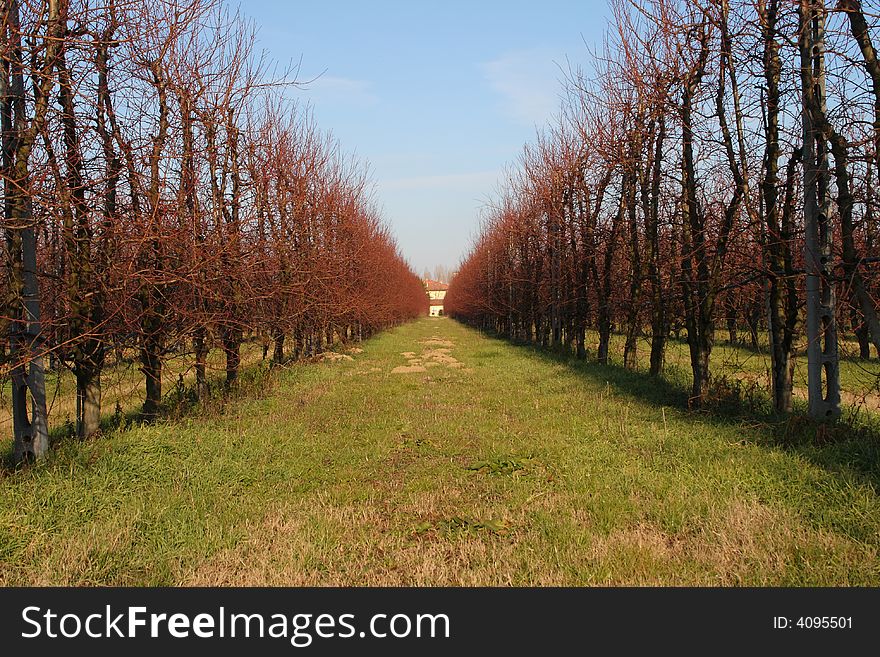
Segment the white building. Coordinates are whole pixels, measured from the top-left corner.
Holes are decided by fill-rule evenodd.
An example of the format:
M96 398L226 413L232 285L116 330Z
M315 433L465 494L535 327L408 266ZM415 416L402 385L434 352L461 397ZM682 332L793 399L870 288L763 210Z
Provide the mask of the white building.
M449 286L445 283L438 281L428 279L424 281L429 299L429 315L433 317L441 316L444 314L443 305L444 299Z

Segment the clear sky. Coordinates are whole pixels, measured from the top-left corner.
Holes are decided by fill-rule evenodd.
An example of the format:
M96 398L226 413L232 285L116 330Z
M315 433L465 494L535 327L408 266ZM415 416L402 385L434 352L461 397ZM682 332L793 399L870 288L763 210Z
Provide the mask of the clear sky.
M301 61L299 80L319 79L291 95L312 105L317 124L337 136L344 149L369 162L376 185L376 197L405 257L418 274L438 264L453 268L464 256L479 225L480 210L498 186L505 165L516 159L523 144L555 113L559 103L563 73L571 64L586 64L590 48L600 42L608 14L606 0L479 1L362 0L242 0L241 10L259 25L259 45L283 63Z

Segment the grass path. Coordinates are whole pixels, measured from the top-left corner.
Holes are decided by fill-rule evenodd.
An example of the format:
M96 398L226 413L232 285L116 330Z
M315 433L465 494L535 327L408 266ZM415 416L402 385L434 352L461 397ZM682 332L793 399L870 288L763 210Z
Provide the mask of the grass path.
M0 476L0 580L1 584L226 585L829 585L880 584L880 510L876 453L851 444L785 450L768 443L763 427L715 420L662 406L662 390L641 375L563 361L485 337L450 320L426 318L374 338L349 359L293 367L283 372L263 398L239 403L223 414L131 429L87 444L64 443L45 466Z

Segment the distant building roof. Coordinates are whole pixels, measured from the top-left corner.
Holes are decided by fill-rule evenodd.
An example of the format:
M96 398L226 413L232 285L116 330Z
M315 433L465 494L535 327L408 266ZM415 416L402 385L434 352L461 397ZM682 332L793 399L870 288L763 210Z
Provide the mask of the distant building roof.
M444 291L448 290L448 284L438 281L427 279L429 280L425 280L425 285L429 291Z
M429 305L434 306L440 306L444 305L444 299L437 299L431 298L433 299L429 299Z

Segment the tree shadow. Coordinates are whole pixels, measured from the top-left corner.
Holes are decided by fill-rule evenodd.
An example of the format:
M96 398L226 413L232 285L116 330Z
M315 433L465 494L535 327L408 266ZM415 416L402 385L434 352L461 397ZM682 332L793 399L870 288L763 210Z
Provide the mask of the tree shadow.
M704 408L697 410L689 408L690 374L676 367L668 367L662 376L652 377L645 369L629 370L620 363L602 365L588 359L578 360L570 351L511 342L501 337L484 332L485 336L557 365L564 365L579 376L611 387L617 394L658 407L672 407L701 422L720 427L749 427L743 434L746 441L764 448L783 450L797 455L829 472L852 476L880 491L880 415L857 408L848 408L840 419L832 423L814 421L808 414L806 402L797 399L792 414L776 413L768 392L756 384L747 384L737 379L721 377L713 382L711 399Z

